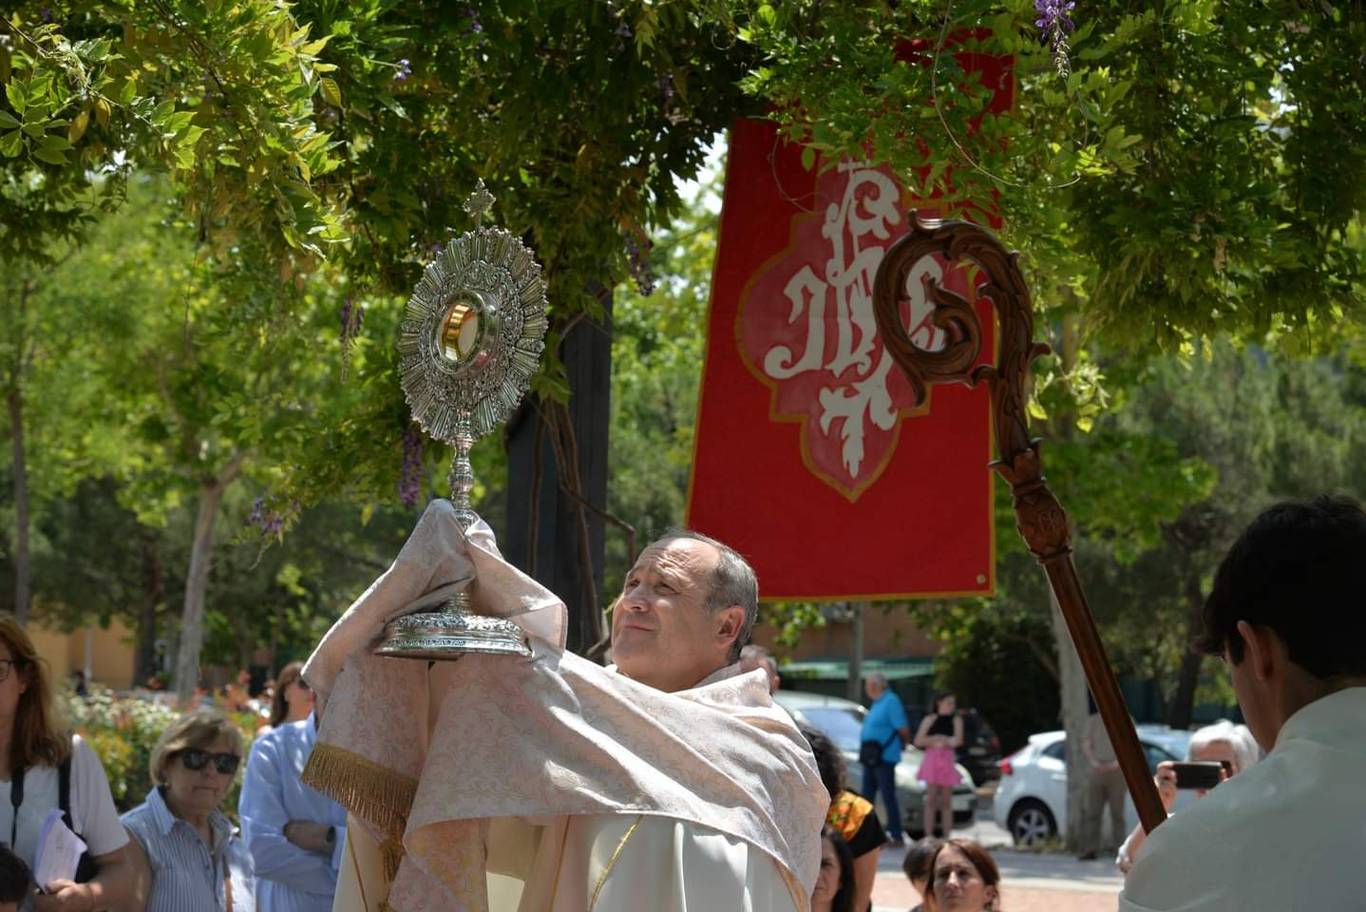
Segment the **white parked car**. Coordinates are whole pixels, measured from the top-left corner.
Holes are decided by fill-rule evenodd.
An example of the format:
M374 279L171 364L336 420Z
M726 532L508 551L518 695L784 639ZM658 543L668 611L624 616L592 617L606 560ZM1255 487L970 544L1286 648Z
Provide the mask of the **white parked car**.
M858 703L840 698L802 692L781 690L774 695L774 700L798 721L822 732L839 748L846 762L848 779L845 786L857 792L861 788L863 770L858 761L861 728L866 709ZM903 819L903 828L908 835L918 837L923 834L923 817L924 783L915 778L923 753L916 748L906 748L895 772L897 796ZM967 770L959 764L957 768L962 780L954 789L952 803L955 827L971 825L975 818L976 794ZM882 812L882 819L886 819L885 807Z
M993 807L995 822L1010 833L1016 845L1033 846L1049 840L1066 837L1067 817L1067 784L1065 735L1061 730L1031 735L1027 746L1000 761L1001 777L998 784ZM1150 770L1155 771L1158 762L1185 759L1190 732L1172 730L1164 726L1138 725L1137 730ZM1137 815L1130 798L1125 798L1125 834L1137 824ZM1177 808L1190 798L1184 794L1178 794ZM1102 826L1109 828L1108 815Z

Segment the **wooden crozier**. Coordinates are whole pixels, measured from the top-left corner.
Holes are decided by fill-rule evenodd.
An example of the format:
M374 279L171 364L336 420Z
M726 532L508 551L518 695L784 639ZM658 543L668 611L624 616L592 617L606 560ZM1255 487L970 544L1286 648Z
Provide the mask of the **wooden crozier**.
M932 384L958 382L973 387L984 382L988 385L999 458L989 465L1011 486L1018 529L1032 554L1044 568L1082 663L1090 689L1108 732L1143 827L1150 833L1167 818L1074 567L1067 516L1043 476L1038 440L1028 435L1025 385L1031 361L1049 350L1047 345L1034 342L1031 298L1014 255L986 230L968 222L924 220L912 212L912 231L889 248L877 271L874 287L874 312L884 346L908 378L918 405L923 403ZM996 362L976 365L982 348L982 326L973 305L925 277L927 299L936 304L932 322L948 335L947 346L938 352L925 351L911 343L902 315L911 270L919 260L934 253L944 257L946 269L968 260L985 274L985 284L978 284L977 294L993 301L999 325Z

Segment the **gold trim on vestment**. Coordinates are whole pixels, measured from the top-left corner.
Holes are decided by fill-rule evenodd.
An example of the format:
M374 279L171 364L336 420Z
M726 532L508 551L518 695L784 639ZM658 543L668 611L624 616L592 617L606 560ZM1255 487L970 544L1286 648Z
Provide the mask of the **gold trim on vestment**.
M342 805L345 809L378 829L382 836L379 846L386 882L392 884L405 854L402 838L417 789L417 780L385 768L358 754L335 745L316 743L301 776L302 781ZM381 905L381 912L389 907L387 901Z
M364 879L355 851L354 843L349 837L346 841L347 853L355 873L357 888L361 895L361 901L362 907L368 912L369 908L369 903L365 896Z
M405 849L400 837L388 837L379 845L387 883L392 883L397 875L398 869L405 855Z
M358 754L335 745L316 743L301 776L303 782L336 801L349 811L375 827L387 837L401 840L417 789L417 780L385 768Z
M628 841L635 832L641 823L644 815L637 815L622 837L619 843L598 878L586 912L593 912L600 893L608 876L614 868Z

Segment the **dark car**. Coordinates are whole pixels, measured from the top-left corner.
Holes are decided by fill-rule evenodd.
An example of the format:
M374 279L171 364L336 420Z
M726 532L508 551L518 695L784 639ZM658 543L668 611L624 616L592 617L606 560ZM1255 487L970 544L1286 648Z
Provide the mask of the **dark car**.
M974 785L979 786L999 779L1001 775L999 764L1001 753L999 739L991 727L974 708L960 711L964 727L964 744L956 751L956 759L971 775Z

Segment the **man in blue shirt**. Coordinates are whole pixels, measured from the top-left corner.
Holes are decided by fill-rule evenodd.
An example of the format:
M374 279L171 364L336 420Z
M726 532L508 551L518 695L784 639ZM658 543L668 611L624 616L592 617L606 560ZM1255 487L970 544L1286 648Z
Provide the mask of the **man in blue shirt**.
M865 692L871 702L871 706L863 722L861 733L861 742L873 741L881 745L881 762L874 765L864 765L862 795L875 804L878 791L882 792L884 806L888 817L886 828L889 834L891 846L904 845L901 810L897 800L895 784L895 768L902 756L903 744L910 741L909 727L903 704L895 693L888 689L885 675L874 672L865 679Z

